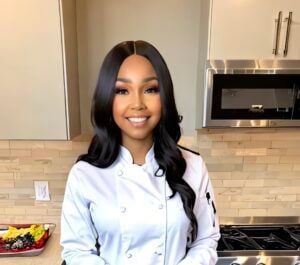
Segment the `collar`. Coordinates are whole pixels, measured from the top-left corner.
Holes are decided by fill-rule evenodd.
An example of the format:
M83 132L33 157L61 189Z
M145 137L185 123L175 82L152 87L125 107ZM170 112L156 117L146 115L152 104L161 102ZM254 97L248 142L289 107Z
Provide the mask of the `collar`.
M135 167L139 167L147 171L152 174L154 174L158 168L159 167L155 159L154 154L154 144L153 144L147 153L145 157L145 164L141 165L141 166L134 164L133 163L133 158L129 150L123 146L121 144L120 148L120 152L119 155L120 159L128 165L132 165Z

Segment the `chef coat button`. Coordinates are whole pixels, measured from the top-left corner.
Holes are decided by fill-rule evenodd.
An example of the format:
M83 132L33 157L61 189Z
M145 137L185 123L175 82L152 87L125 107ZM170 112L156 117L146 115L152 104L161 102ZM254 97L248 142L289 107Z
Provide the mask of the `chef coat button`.
M121 208L120 206L120 211L123 213L127 212L126 211L126 207L122 206Z
M123 175L123 171L121 170L120 170L117 172L118 176L122 176Z
M158 207L158 209L163 209L163 205L161 204L159 204Z
M131 258L132 256L132 254L130 253L128 253L126 254L127 258Z

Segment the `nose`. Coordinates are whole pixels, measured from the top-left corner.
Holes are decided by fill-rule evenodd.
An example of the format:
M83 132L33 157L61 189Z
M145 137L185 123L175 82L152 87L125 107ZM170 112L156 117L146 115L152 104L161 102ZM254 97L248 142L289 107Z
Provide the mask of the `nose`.
M143 95L140 93L134 93L132 97L131 108L136 110L140 110L145 108L145 105Z

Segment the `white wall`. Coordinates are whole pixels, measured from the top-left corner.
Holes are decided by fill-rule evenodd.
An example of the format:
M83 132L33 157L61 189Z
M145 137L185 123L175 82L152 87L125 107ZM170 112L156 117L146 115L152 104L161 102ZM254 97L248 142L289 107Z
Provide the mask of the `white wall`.
M200 0L154 0L150 1L142 0L77 0L78 50L79 78L81 105L81 113L82 131L87 132L91 130L90 121L90 102L97 79L99 68L106 53L116 44L125 40L136 40L140 39L148 41L155 45L164 57L169 67L173 80L177 105L180 113L184 118L182 124L184 135L192 135L195 129L196 111L196 93L198 56L200 20Z

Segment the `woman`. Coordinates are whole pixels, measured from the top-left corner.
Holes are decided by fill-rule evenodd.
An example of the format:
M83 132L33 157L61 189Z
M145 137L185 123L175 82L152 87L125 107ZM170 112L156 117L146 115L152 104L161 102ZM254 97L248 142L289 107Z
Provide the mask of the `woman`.
M217 259L216 250L219 233L219 229L215 216L212 188L204 162L200 156L177 146L181 134L179 124L180 120L175 103L171 78L167 67L160 53L149 43L142 41L127 41L117 45L105 57L100 73L92 104L92 121L95 132L87 154L81 156L71 170L68 178L62 211L61 234L62 256L68 265L86 264L93 265L117 265L128 264L151 265L214 265Z

